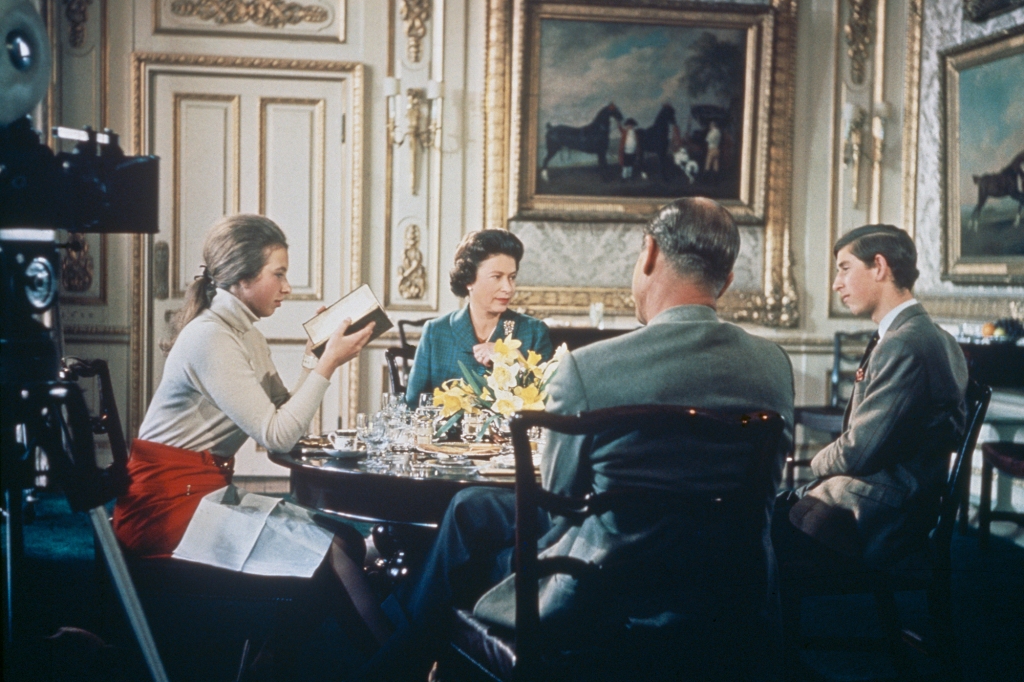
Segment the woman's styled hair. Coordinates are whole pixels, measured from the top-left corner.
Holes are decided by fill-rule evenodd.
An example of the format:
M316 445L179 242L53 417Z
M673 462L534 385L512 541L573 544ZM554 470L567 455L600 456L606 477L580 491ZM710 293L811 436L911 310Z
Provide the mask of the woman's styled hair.
M288 248L286 238L282 230L271 220L263 216L252 214L238 214L221 218L209 231L204 244L202 272L186 291L184 304L172 320L170 337L161 342L160 347L165 353L169 352L182 329L211 304L216 289L229 289L240 282L257 278L265 265L272 249L276 247Z
M893 278L897 287L904 290L911 290L920 274L916 266L916 246L907 232L892 225L883 224L867 225L851 230L836 241L833 251L834 258L842 248L849 246L852 254L869 267L874 267L875 255L883 255L893 274Z
M496 255L506 255L515 259L517 269L524 253L524 247L520 239L510 232L502 229L489 229L467 233L457 248L454 265L450 273L450 282L451 290L456 296L463 297L468 296L468 287L476 280L478 266L484 261Z

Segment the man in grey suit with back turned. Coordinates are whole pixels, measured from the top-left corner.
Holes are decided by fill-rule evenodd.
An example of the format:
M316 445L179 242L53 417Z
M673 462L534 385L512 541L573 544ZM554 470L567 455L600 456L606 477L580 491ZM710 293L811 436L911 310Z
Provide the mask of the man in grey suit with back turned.
M773 521L773 535L784 581L791 561L812 571L827 572L850 569L852 556L875 568L892 568L924 546L930 528L935 524L940 495L947 477L950 453L955 449L965 426L964 399L968 377L964 355L952 336L936 326L910 292L918 276L915 245L907 233L891 225L869 225L852 230L837 241L834 250L838 270L833 288L853 314L868 316L880 326L866 352L857 375L841 436L814 456L810 466L817 479L795 493L779 497Z
M740 248L739 233L729 212L710 199L686 198L667 205L645 226L642 248L634 268L632 288L641 329L567 353L549 387L547 410L565 414L629 404L674 404L726 411L774 410L784 416L787 427L772 468L772 480L763 481L764 522L754 555L737 558L754 566L744 579L757 585L752 600L756 635L729 644L734 655L750 644L754 668L765 671L773 661L778 612L775 571L768 526L785 455L792 443L793 380L789 359L778 346L717 318L716 302L733 281L732 268ZM489 588L474 610L478 617L499 624L514 623L514 594L510 562L514 536L514 499L511 492L477 487L461 492L451 503L421 575L402 605L411 625L377 657L408 663L418 655L429 660L450 606L470 606ZM635 604L622 595L658 576L643 574L644 557L655 557L661 547L679 557L678 541L612 532L600 523L572 526L556 516L553 523L543 514L545 556L570 555L599 562L611 553L641 564L616 594L599 596L595 600L627 604L634 625L656 628L687 618L678 605L702 603L701 587L683 579L684 565L668 580L676 608L632 609ZM559 493L581 495L591 490L603 450L586 451L584 438L550 434L542 453L541 473L544 487ZM593 622L593 598L581 609L583 598L571 580L558 578L542 583L541 618L560 635L585 636ZM696 470L680 451L679 470L668 473L644 470L642 465L614 473L634 481L665 475L665 483L704 481L706 486L729 474L721 470ZM372 677L401 677L393 667L386 675L377 667ZM689 555L679 561L697 563L707 558ZM755 672L743 679L766 677Z

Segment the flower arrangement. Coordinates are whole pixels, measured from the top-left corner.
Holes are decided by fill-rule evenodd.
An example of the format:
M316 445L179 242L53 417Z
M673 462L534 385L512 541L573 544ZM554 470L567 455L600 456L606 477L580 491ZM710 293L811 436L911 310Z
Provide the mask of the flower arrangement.
M539 354L530 349L525 358L519 349L522 342L509 336L495 342L491 370L481 378L472 372L460 361L463 377L449 380L434 390L434 405L441 407L441 416L447 420L438 431L439 435L444 433L465 414L484 414L486 418L480 433L486 433L490 424L500 417L507 418L520 410L543 410L548 397L545 389L556 372L560 361L568 350L564 344L556 350L551 360L543 363Z

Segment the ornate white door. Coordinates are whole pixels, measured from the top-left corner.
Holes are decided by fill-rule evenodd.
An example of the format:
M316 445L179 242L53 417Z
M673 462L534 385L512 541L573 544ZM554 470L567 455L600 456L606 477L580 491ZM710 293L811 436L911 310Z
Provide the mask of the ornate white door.
M169 319L181 306L183 293L199 272L205 231L222 215L240 212L264 214L277 222L288 236L292 296L276 314L257 323L270 343L274 361L287 384L298 376L305 339L301 323L349 290L358 277L361 206L360 166L359 131L362 66L338 62L287 62L261 58L237 59L136 53L133 65L136 134L143 152L160 155L160 234L142 240L145 252L138 265L146 290L140 301L145 322L141 344L146 384L142 393L148 400L160 380L164 357L158 343L169 334ZM311 429L336 428L347 404L348 373L344 368L337 376ZM237 475L281 475L265 456L245 456L256 448L251 440L238 456Z

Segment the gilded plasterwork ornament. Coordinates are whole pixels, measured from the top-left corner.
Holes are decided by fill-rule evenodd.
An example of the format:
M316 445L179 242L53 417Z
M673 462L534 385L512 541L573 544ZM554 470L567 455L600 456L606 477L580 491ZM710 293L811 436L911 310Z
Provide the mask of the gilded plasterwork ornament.
M871 0L850 0L850 15L844 31L848 48L848 55L851 60L851 80L856 85L863 84L865 80L869 50L872 42L873 25Z
M402 263L398 270L399 281L399 294L406 299L422 299L424 295L426 286L426 270L423 264L423 255L419 248L420 236L420 229L418 225L413 224L406 226L403 257Z
M88 20L88 14L87 9L93 0L64 0L65 8L65 15L69 23L69 46L76 48L80 47L84 44L85 36L85 27Z
M403 0L400 12L405 25L407 40L407 56L410 61L416 63L420 61L422 56L422 40L426 35L427 29L426 25L431 15L431 0Z
M195 17L204 21L211 21L220 25L251 22L261 27L277 29L304 22L320 23L329 19L326 8L316 5L303 5L283 0L251 0L247 2L243 0L174 0L171 4L171 13L181 17Z
M89 250L89 245L83 234L73 233L69 237L69 247L61 262L61 281L65 291L75 293L82 293L88 291L92 284L94 273L94 262Z

